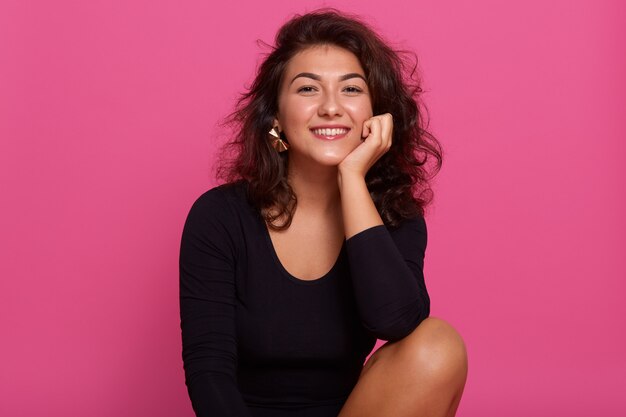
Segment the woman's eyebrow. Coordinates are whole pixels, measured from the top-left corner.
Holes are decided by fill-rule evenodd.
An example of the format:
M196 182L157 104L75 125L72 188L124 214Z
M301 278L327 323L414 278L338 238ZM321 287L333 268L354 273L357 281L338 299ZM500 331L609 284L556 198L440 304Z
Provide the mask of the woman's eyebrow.
M296 79L301 77L310 78L314 80L319 81L321 80L321 76L311 73L310 73L305 72L297 74L291 81L290 84L292 84Z
M313 73L304 72L298 74L291 80L290 84L291 84L298 78L303 77L312 79L317 81L321 81L322 77L318 75ZM342 75L339 79L340 81L344 81L353 78L360 78L364 80L362 81L366 81L365 77L362 75L358 73L347 73L349 74Z
M360 78L364 81L366 82L366 80L364 76L358 73L349 73L340 77L340 81L344 81L353 78Z

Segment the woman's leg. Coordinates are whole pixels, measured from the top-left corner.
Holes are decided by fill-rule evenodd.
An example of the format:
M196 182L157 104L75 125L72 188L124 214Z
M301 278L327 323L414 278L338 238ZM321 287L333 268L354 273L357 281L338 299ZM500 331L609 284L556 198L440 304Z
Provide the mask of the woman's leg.
M459 404L467 376L467 354L463 340L453 327L443 320L435 318L427 318L410 334L401 340L383 345L369 359L365 365L357 383L341 411L338 417L453 417Z

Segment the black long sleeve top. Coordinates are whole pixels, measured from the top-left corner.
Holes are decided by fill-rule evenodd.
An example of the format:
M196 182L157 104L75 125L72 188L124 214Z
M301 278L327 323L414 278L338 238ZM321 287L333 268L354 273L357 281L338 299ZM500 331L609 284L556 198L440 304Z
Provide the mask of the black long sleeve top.
M357 381L364 361L378 339L395 341L409 334L429 313L429 299L423 277L423 262L427 239L426 225L422 216L404 222L396 229L378 226L367 229L345 241L335 264L327 274L316 280L302 280L293 276L282 266L274 249L263 217L247 202L245 182L216 187L199 197L190 210L183 231L180 256L180 308L185 381L196 416L297 417L329 417L337 415Z

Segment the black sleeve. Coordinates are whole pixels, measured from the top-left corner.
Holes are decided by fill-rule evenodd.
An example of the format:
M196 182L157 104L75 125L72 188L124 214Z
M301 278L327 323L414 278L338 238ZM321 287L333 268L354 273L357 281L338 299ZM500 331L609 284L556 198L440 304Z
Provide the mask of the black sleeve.
M213 189L199 198L191 208L183 230L180 253L180 309L182 340L182 354L187 388L196 416L250 416L236 383L237 351L235 316L235 243L229 232L229 222L233 222L229 215L228 206L219 190Z
M430 301L425 285L423 273L424 256L427 242L427 228L422 216L405 221L398 229L389 232L386 226L380 225L365 230L353 236L346 242L354 292L363 326L379 339L393 341L403 338L416 328L420 322L430 314Z

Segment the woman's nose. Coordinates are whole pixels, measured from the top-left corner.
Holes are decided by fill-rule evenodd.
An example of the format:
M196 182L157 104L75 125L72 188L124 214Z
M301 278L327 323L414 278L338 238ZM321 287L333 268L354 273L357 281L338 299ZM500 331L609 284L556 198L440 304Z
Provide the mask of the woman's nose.
M321 116L332 117L341 115L343 111L341 104L335 94L330 93L322 95L322 100L318 108L318 115Z

